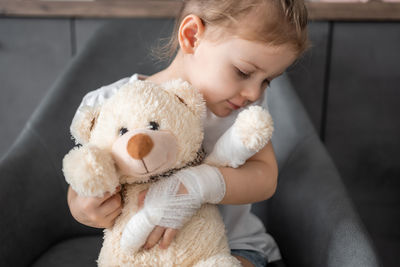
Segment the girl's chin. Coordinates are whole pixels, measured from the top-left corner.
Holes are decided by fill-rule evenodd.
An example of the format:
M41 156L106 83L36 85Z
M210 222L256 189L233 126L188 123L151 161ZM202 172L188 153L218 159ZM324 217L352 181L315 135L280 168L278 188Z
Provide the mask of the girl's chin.
M220 108L210 108L211 112L215 115L219 117L225 117L229 116L232 112L232 110L228 108L224 107L225 108L218 107Z

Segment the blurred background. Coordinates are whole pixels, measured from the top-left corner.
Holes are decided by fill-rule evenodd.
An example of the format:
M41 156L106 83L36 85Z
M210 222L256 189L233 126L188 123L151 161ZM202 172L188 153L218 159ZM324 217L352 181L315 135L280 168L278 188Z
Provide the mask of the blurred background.
M381 1L347 1L343 0L329 1L307 1L310 18L309 31L312 47L303 58L287 71L315 126L338 168L353 201L380 254L384 266L391 267L399 266L400 260L400 2L395 0ZM120 0L78 1L8 1L0 0L0 158L4 156L33 112L62 71L82 48L95 31L110 19L132 18L150 21L156 17L172 18L179 8L179 0L149 1Z

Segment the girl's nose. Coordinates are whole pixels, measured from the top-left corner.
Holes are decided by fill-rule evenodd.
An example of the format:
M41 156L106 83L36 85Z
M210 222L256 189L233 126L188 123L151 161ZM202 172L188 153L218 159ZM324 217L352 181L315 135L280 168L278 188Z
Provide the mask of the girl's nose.
M262 93L262 91L259 86L252 85L247 87L241 92L241 96L247 99L248 101L253 102L259 99Z

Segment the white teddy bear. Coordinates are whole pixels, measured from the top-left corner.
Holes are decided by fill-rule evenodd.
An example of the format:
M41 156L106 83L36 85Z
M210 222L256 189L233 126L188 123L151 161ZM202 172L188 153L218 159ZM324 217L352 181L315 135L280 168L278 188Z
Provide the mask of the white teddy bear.
M163 208L171 208L168 197L175 194L180 183L180 178L190 167L206 163L210 165L238 167L263 147L270 139L273 129L272 120L268 112L260 107L253 106L241 112L233 125L217 142L211 154L204 160L201 146L203 138L202 120L205 113L205 103L201 94L188 83L181 80L176 80L159 85L146 81L135 81L124 86L103 104L95 108L83 107L83 115L73 121L71 128L72 135L81 146L72 149L63 159L63 170L66 180L77 193L84 196L101 196L107 192L113 192L119 184L123 184L123 210L112 228L105 229L104 241L98 260L98 266L240 266L239 262L230 254L223 222L216 205L206 204L187 208L195 210L194 215L183 226L168 249L163 250L156 246L149 250L140 249L145 242L148 235L161 218ZM140 192L149 188L143 208L139 209L138 196ZM185 195L180 195L184 200L190 202Z

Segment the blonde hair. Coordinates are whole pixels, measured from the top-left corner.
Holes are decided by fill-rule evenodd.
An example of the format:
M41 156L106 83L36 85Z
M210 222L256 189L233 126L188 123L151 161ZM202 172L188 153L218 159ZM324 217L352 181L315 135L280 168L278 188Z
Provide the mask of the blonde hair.
M179 27L184 18L190 14L195 14L200 18L206 27L206 32L219 33L218 37L227 33L232 34L247 40L263 42L272 45L281 45L286 44L291 45L295 52L300 56L309 46L307 27L308 17L306 8L303 0L183 0L183 4L180 12L176 20L174 30L172 35L168 42L161 48L163 56L171 59L179 48L178 35Z

